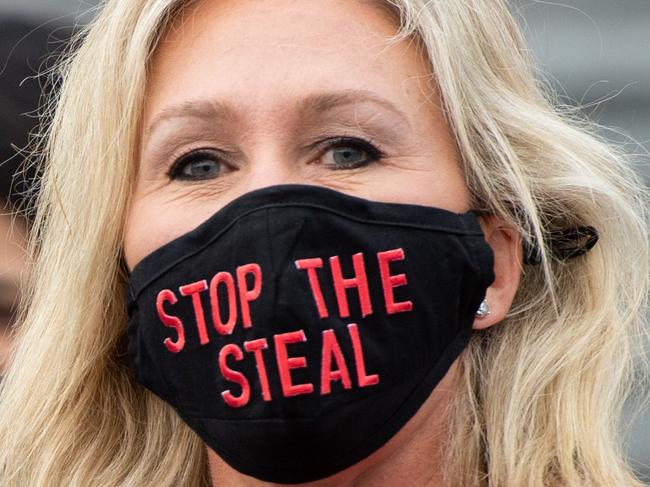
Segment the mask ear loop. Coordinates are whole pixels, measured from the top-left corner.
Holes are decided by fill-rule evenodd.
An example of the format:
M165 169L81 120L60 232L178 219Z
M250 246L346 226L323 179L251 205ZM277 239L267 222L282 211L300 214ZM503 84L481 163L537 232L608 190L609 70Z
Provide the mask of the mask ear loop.
M596 229L591 226L579 226L574 228L564 229L551 233L547 244L549 247L552 255L561 260L566 260L577 257L584 254L593 248L599 239L599 235ZM541 263L541 252L536 244L524 240L524 264L537 265Z
M547 240L547 244L553 256L563 261L583 255L593 248L599 239L598 231L594 227L585 225L551 232ZM539 265L542 261L541 251L535 242L530 242L524 239L523 244L523 263L529 265ZM476 216L492 215L490 211L477 208L471 210Z

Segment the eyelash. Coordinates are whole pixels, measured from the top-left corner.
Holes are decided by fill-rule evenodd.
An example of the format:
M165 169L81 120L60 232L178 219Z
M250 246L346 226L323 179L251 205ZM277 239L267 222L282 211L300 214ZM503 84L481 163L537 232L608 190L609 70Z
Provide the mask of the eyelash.
M373 143L374 139L366 139L354 136L338 136L311 144L308 148L316 148L319 152L319 159L328 151L335 148L349 146L360 149L368 154L368 162L359 166L347 167L342 165L330 164L324 164L330 166L332 170L349 170L367 166L379 161L385 157L385 153ZM212 149L203 148L205 149L196 149L186 153L176 158L167 172L168 179L192 180L192 178L187 178L182 176L182 171L185 165L201 158L212 158L223 164L228 164L227 158L219 156L219 151Z

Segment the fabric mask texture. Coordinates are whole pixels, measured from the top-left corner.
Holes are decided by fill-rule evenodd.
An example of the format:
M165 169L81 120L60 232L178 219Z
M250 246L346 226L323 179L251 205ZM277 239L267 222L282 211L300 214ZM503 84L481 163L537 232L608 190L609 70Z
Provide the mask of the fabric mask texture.
M237 471L264 481L291 484L313 481L333 475L372 454L398 432L417 411L468 343L477 309L493 279L493 255L474 212L459 214L440 208L410 204L378 202L313 185L285 184L254 190L230 202L196 228L147 255L131 272L127 291L129 359L137 381L168 402L205 443Z

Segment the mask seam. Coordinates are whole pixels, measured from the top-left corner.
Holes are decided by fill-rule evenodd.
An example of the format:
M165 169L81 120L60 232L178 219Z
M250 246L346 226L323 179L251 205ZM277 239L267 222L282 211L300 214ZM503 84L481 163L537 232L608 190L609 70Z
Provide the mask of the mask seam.
M266 233L269 246L270 254L269 260L271 265L271 271L274 276L276 276L276 268L275 263L273 257L274 257L273 244L273 239L271 238L269 209L267 208L265 212L266 216Z

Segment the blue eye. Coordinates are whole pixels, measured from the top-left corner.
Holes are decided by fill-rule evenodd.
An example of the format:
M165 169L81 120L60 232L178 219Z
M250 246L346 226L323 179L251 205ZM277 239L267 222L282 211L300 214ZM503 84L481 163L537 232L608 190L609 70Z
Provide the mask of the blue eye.
M366 166L380 160L384 157L384 153L369 141L353 137L344 136L325 140L317 144L321 146L319 160L324 158L326 154L332 153L332 162L323 162L322 165L333 170L349 170ZM171 180L190 181L201 181L213 179L223 176L223 173L233 169L222 157L218 151L210 149L198 149L180 157L173 163L167 174Z
M352 169L366 166L381 159L383 156L382 152L369 142L361 139L346 137L340 137L329 140L326 144L324 154L332 152L333 163L324 163L324 165L335 170L348 169Z
M199 150L188 154L175 161L169 172L169 177L173 179L191 181L198 181L217 178L223 170L223 164L218 157L213 151L203 150Z

